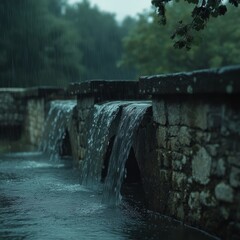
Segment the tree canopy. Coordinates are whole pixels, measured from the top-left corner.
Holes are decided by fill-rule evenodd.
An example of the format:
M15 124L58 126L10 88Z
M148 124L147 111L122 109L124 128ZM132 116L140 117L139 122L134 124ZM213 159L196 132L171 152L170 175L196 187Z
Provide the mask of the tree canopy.
M178 19L179 25L175 30L171 36L171 38L175 40L174 46L177 48L185 48L189 50L194 39L194 32L202 30L206 27L208 22L210 18L216 18L220 16L225 15L228 9L227 2L231 5L236 7L240 4L240 0L230 0L226 1L222 0L184 0L194 6L191 10L191 19L185 23L182 19ZM152 4L156 7L159 18L161 24L165 25L167 21L166 12L166 4L170 2L170 3L174 2L171 0L151 0ZM179 3L179 0L175 1Z
M179 18L188 20L191 7L180 3L175 3L167 7L166 17L169 19L165 26L159 25L158 18L154 12L152 11L141 14L135 28L124 40L124 54L122 58L122 64L136 67L138 75L144 75L193 70L212 67L218 67L231 64L239 64L240 60L240 29L237 27L240 23L240 17L238 9L229 6L229 13L223 18L219 18L213 19L201 33L196 33L195 37L195 41L190 51L186 51L183 49L179 49L173 48L169 36L175 27L176 22Z
M1 34L0 43L0 87L23 87L41 85L54 85L65 86L70 82L82 81L91 78L129 78L133 76L132 71L124 71L116 66L120 57L122 50L122 39L128 32L128 24L123 25L119 25L112 14L101 12L98 8L94 7L86 0L74 5L69 5L66 0L0 0L0 30Z
M157 8L162 21L167 27L159 25L159 18L152 12L140 14L138 20L128 17L120 24L115 19L114 15L109 13L100 11L97 7L93 7L88 0L84 0L74 5L69 5L67 0L0 0L0 87L25 87L41 85L51 85L66 86L70 82L83 81L89 79L130 79L135 78L136 74L150 74L175 71L190 70L208 67L215 67L240 62L240 49L240 33L238 27L240 21L238 12L234 6L237 6L240 0L231 0L229 4L223 5L220 1L210 0L186 0L189 4L184 5L182 1L178 3L172 2L166 5L169 0L158 0L152 1ZM191 48L191 51L179 51L173 48L170 36L174 39L176 48ZM228 9L228 13L223 18L213 18L221 15ZM204 8L208 13L205 19L201 14ZM190 16L188 12L200 12ZM204 29L203 33L198 34L198 30ZM206 24L211 16L213 19ZM179 19L181 20L176 29Z
M0 50L1 54L0 65L0 72L1 86L28 86L42 84L57 83L60 85L64 83L66 78L73 80L79 77L81 70L81 65L79 65L79 51L71 42L72 32L68 22L64 21L52 13L50 6L59 2L44 0L39 1L31 0L23 0L19 1L13 0L2 0L0 3L0 14L1 22L0 29L2 36L0 43Z

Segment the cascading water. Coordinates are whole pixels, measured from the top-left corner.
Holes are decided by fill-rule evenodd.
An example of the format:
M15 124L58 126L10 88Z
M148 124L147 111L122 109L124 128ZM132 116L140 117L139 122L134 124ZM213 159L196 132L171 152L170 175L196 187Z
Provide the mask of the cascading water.
M112 204L118 204L121 199L120 189L125 175L125 165L129 155L133 142L135 134L148 108L152 105L148 103L133 103L128 105L123 108L120 123L115 140L113 146L111 156L109 161L108 174L106 178L104 187L103 196L103 201Z
M121 206L113 208L101 203L101 196L95 192L77 184L79 173L67 165L65 161L49 162L49 158L37 153L13 153L0 156L0 239L87 239L144 239L183 240L187 239L204 240L218 239L195 229L187 227L183 224L169 219L146 209L134 201L130 205L128 201L123 201ZM102 162L93 154L106 148L108 137L112 135L111 131L117 132L110 160L104 195L106 201L109 196L112 203L119 201L121 185L124 177L124 169L135 134L150 104L122 102L99 105L95 107L94 123L89 144L92 149L91 156L94 162L85 162L94 165L93 170L88 169L90 178L91 172L100 171ZM67 125L70 124L71 115L75 105L74 101L53 101L46 121L44 135L41 146L41 150L56 156L60 148ZM96 162L100 164L100 169L98 164L94 166Z
M91 124L88 140L88 146L86 152L86 157L83 163L81 178L80 180L81 184L85 185L89 187L93 188L98 185L101 179L101 175L104 155L106 151L108 144L109 136L112 129L117 116L120 111L121 107L127 104L127 102L120 101L122 102L110 102L99 105L96 104L94 107L93 117L92 126Z
M70 119L72 115L73 109L76 105L76 101L70 100L66 100L62 101L56 100L58 101L52 101L50 104L50 109L47 116L44 128L43 136L40 144L39 149L40 151L50 155L50 160L56 160L59 156L61 149L62 142L66 133L66 130L68 126Z

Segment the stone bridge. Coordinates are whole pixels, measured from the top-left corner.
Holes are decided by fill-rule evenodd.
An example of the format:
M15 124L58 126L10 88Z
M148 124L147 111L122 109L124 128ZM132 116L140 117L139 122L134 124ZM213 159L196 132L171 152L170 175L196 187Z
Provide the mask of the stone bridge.
M232 66L218 69L210 69L191 72L141 77L138 81L113 81L95 80L86 82L70 84L67 90L56 88L8 89L0 89L0 133L1 137L9 136L8 131L15 131L13 135L19 138L24 134L30 143L37 146L42 133L49 102L55 99L77 99L77 106L68 130L75 167L79 167L84 159L86 150L88 133L94 104L116 100L152 100L152 111L148 112L139 129L133 145L133 149L140 173L148 207L156 211L207 231L225 239L239 239L240 233L240 104L240 66Z

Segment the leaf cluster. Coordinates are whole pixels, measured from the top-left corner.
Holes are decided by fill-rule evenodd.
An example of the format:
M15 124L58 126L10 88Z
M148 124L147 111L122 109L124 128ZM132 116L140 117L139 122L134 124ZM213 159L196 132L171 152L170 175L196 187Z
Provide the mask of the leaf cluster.
M186 51L182 49L173 48L169 37L176 26L175 25L179 18L187 20L192 6L181 3L175 3L166 7L167 26L163 26L159 25L159 19L153 11L141 15L134 30L124 39L124 47L125 53L122 59L122 63L128 66L133 66L136 68L139 75L148 75L184 71L191 71L197 69L225 66L223 65L239 64L240 60L240 29L237 27L240 23L240 16L238 10L234 7L228 5L228 14L223 18L214 18L202 32L197 32L194 36L194 40L191 46L191 51ZM182 26L180 34L185 34L186 30L183 23L178 23Z
M172 39L175 40L174 47L179 49L184 48L188 50L191 49L192 44L194 39L195 32L200 31L204 29L211 18L216 18L220 16L225 15L227 11L227 5L223 4L222 0L185 0L190 4L194 4L194 8L191 12L192 19L187 23L183 23L182 19L179 21L179 25L171 36ZM170 0L152 0L152 4L156 7L157 13L161 20L160 22L165 25L167 20L166 15L166 10L165 6ZM229 3L236 7L238 7L240 0L229 0Z

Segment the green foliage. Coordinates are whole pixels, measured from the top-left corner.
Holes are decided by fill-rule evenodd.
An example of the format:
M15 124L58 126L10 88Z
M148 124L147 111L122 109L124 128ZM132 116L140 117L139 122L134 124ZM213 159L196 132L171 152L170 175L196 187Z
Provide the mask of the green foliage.
M116 66L122 52L122 39L128 32L127 27L131 24L130 20L121 26L117 23L113 15L102 12L95 7L92 7L87 0L73 6L68 4L66 0L0 0L0 30L1 34L0 43L0 87L24 87L40 85L51 85L66 86L69 82L73 82L93 78L121 78L124 76L133 76L130 71L126 73Z
M139 75L144 75L183 71L190 71L195 69L199 69L213 67L217 67L232 64L239 64L240 60L240 29L237 27L240 23L240 17L238 11L238 9L229 7L228 14L223 18L217 18L212 20L204 31L195 35L195 43L190 51L187 51L173 48L169 37L172 31L176 26L175 24L178 18L188 21L191 6L187 7L181 3L177 5L173 4L167 8L167 19L169 19L165 26L159 26L157 16L152 12L146 13L141 15L138 21L137 26L124 40L124 45L125 53L122 59L122 64L129 66L134 66L137 70ZM180 23L179 34L184 34L185 30Z
M0 5L0 12L1 24L0 28L3 38L1 38L0 47L1 56L0 63L0 86L32 86L41 84L52 85L62 85L71 80L77 79L80 72L79 62L75 63L75 59L79 58L79 50L73 47L70 41L71 34L69 28L69 24L66 22L63 23L61 19L53 15L50 11L50 2L53 6L53 0L43 0L39 1L31 0L1 0ZM71 56L68 56L69 51Z
M120 57L122 53L122 41L123 35L127 33L118 24L112 14L98 11L100 10L96 7L91 7L88 1L84 1L79 3L73 8L68 8L66 12L66 17L69 21L73 22L78 36L80 36L77 42L78 47L82 52L82 64L84 65L85 69L81 76L81 80L101 78L107 79L112 78L121 78L124 74L124 70L117 68L117 62ZM126 25L131 24L130 22L125 22L124 28L126 29ZM125 75L131 75L131 73L126 73Z
M208 22L211 17L214 18L224 15L227 11L227 6L223 4L223 0L184 0L190 3L195 5L191 13L192 19L186 23L183 24L181 20L181 26L179 26L172 36L172 39L175 39L174 47L179 48L186 48L188 51L191 47L192 43L194 39L193 37L196 31L202 30L206 27ZM165 25L167 21L166 12L166 4L171 0L152 0L152 4L156 7L158 15L162 24ZM240 0L229 0L229 3L236 7L238 7Z

